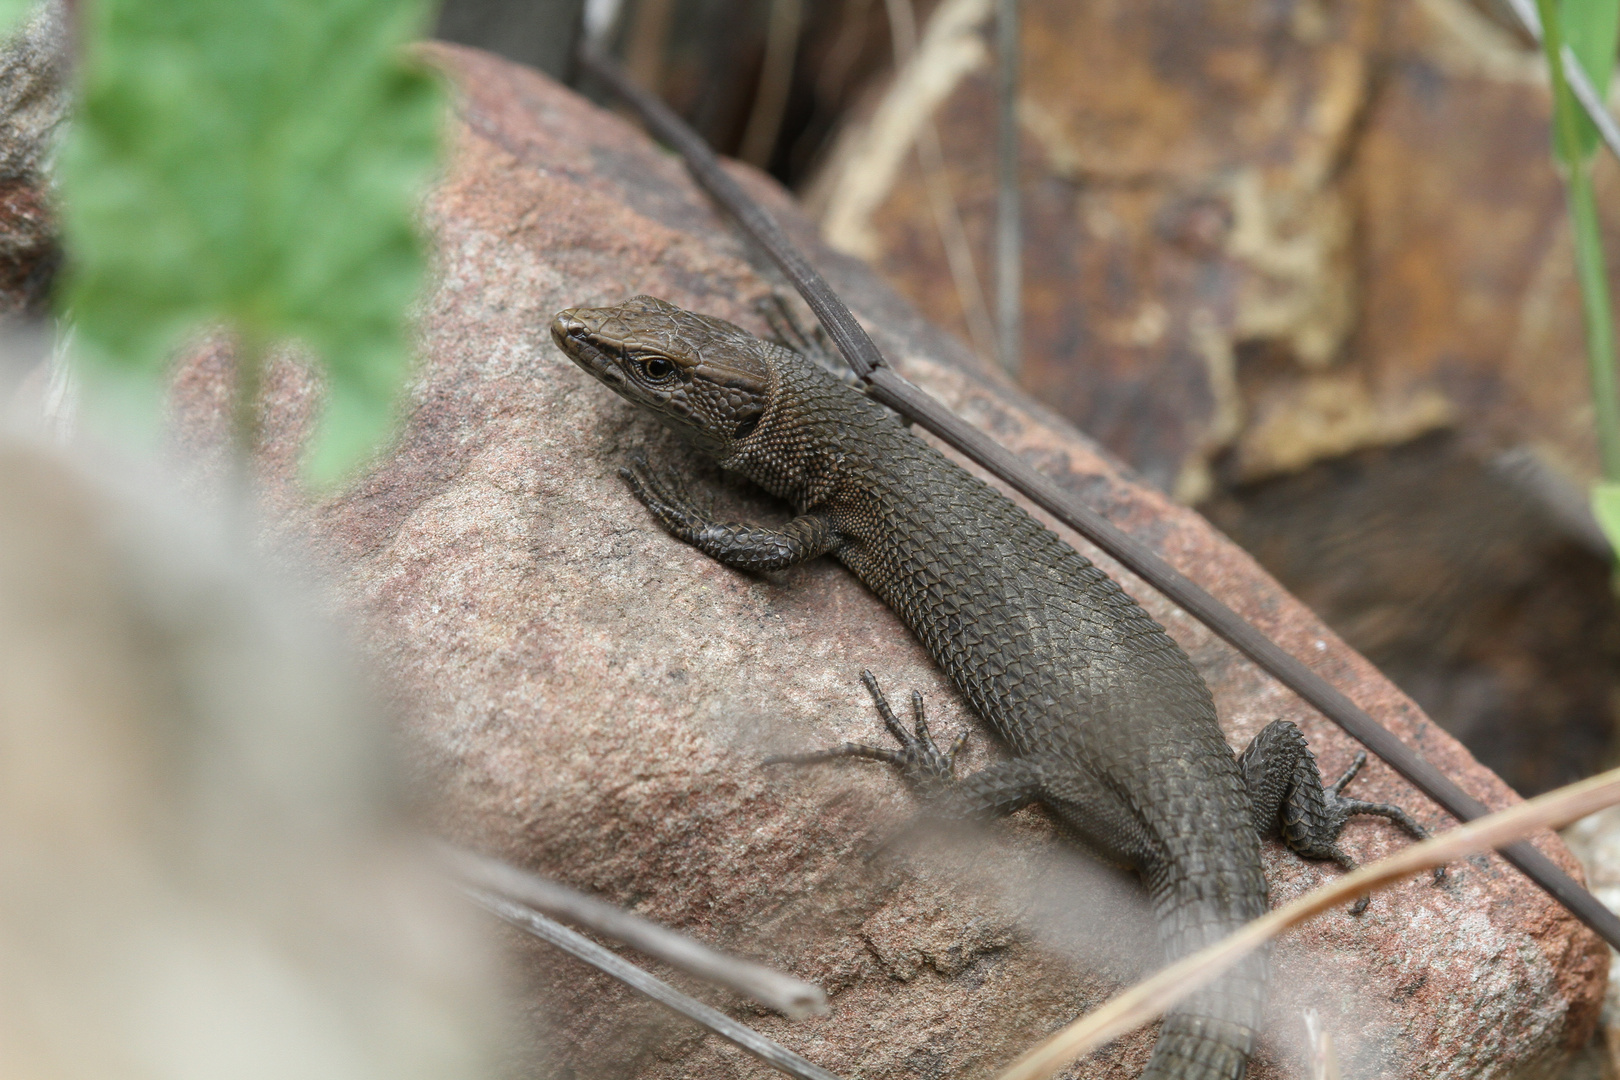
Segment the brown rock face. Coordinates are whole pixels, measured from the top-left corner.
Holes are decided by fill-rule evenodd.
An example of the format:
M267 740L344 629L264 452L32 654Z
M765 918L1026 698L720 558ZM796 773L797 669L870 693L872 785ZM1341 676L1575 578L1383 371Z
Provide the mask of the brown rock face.
M1255 6L1235 0L1189 5L1167 0L1081 4L1039 0L1024 5L1022 118L1026 216L1024 384L1167 490L1197 492L1208 457L1245 427L1234 374L1240 344L1271 342L1313 372L1336 360L1354 314L1349 218L1339 159L1368 93L1367 49L1379 31L1376 1ZM851 128L817 186L830 242L873 258L886 277L945 325L960 325L955 296L910 149L918 125L932 112L944 139L951 183L986 274L994 201L994 89L988 54L980 38L993 7L989 0L948 0L936 10L917 59L881 98L869 122ZM1365 401L1359 415L1339 418L1342 437L1372 421Z
M752 306L773 282L672 160L626 124L538 76L470 50L434 49L461 92L454 158L427 211L438 244L439 284L422 311L422 365L398 447L341 497L301 510L286 479L314 392L306 379L272 379L266 427L283 503L324 549L390 672L419 702L411 734L426 773L440 785L447 828L462 839L826 986L833 1015L800 1024L752 1013L750 1021L827 1068L849 1077L987 1076L1039 1037L1113 994L1151 959L1151 934L1131 886L1068 857L1039 813L1026 813L958 846L923 845L868 862L862 856L915 811L894 775L860 765L783 773L760 768L764 754L882 736L857 675L869 667L894 696L921 689L937 732L974 727L968 771L1000 754L895 617L841 568L825 560L766 578L729 571L665 535L616 478L618 464L644 446L683 463L727 515L780 521L781 508L721 476L567 361L545 331L554 312L645 292L761 330ZM1498 1077L1539 1075L1590 1035L1607 963L1594 938L1514 871L1494 858L1459 867L1446 885L1414 881L1375 898L1366 916L1328 915L1279 946L1270 1019L1252 1076L1299 1076L1300 1008L1322 1010L1348 1077ZM905 373L1095 503L1321 670L1489 804L1505 805L1512 793L1196 515L1134 481L1093 443L983 374L858 265L827 253L766 182L747 180L777 207ZM644 1078L765 1076L768 1070L549 951L531 951L539 1052L557 1074ZM1355 749L1339 732L1129 575L1119 576L1187 649L1212 687L1230 740L1240 746L1275 717L1300 723L1329 774L1346 766ZM223 362L211 354L184 369L176 413L183 438L205 443L224 427ZM1140 1071L1155 1032L1137 1032L1078 1066L1078 1076L1128 1078ZM1274 900L1289 899L1338 872L1267 847ZM1351 790L1407 805L1434 828L1444 816L1377 762ZM1382 823L1356 822L1344 837L1355 858L1371 861L1404 841ZM1568 853L1550 836L1543 846L1567 867Z
M1612 756L1619 628L1609 587L1610 565L1549 522L1545 507L1501 469L1479 462L1455 433L1435 433L1402 446L1371 448L1236 491L1199 507L1211 522L1250 552L1278 579L1518 792L1530 796L1590 775Z
M1024 6L1024 82L1020 104L1026 208L1026 385L1165 489L1193 501L1206 494L1214 460L1237 482L1292 472L1314 461L1460 424L1493 445L1532 444L1576 473L1594 468L1577 294L1560 182L1549 164L1546 91L1537 52L1472 0L1305 0L1281 4L1033 0ZM918 126L931 114L944 135L948 171L986 281L994 200L994 118L988 0L944 0L932 18L933 40L850 127L815 187L830 241L873 259L887 278L941 324L965 329L912 149ZM1614 185L1613 161L1599 167L1600 190Z

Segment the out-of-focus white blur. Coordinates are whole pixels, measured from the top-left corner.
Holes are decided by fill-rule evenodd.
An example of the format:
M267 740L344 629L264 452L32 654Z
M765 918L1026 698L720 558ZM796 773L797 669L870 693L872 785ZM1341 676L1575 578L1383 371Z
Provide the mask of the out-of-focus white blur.
M124 469L65 450L50 424L18 424L19 415L49 411L52 375L31 357L29 341L10 331L0 342L11 377L0 381L9 426L0 426L0 1079L15 1080L234 1078L471 1078L493 1074L498 982L478 917L426 870L393 817L389 748L376 713L351 677L344 647L310 615L311 599L275 582L255 563L245 528L130 479Z

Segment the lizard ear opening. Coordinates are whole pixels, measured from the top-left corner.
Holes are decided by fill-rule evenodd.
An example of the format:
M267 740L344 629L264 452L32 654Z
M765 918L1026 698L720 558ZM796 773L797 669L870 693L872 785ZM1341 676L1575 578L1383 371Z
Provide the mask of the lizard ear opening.
M744 439L756 429L762 416L763 410L755 410L742 418L738 423L733 433L733 440L739 440Z

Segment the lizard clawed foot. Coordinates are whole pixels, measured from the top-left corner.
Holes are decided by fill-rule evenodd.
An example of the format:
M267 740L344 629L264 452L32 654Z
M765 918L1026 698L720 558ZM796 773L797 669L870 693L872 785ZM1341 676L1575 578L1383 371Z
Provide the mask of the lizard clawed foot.
M848 385L859 386L860 380L839 354L819 322L813 322L808 329L801 324L787 301L781 294L773 292L755 305L757 310L765 320L771 332L770 340L809 359Z
M709 516L695 507L678 474L670 470L655 472L644 456L637 454L631 461L630 467L621 467L618 472L636 497L676 536L686 538L695 534L710 522Z
M769 340L805 355L825 344L825 335L818 322L812 330L805 329L782 294L774 291L756 302L755 309L765 320L771 332Z
M808 764L850 757L884 761L897 767L903 779L918 796L926 800L943 794L955 784L955 757L967 742L969 732L963 729L944 750L936 744L928 729L922 695L914 690L912 697L915 720L915 733L908 732L896 717L871 672L863 670L862 678L886 726L901 745L899 750L848 742L826 750L796 755L776 755L766 758L761 764Z
M1324 782L1302 732L1293 723L1279 719L1264 727L1237 759L1251 799L1256 829L1262 834L1279 833L1289 849L1308 859L1330 859L1348 872L1356 869L1356 863L1338 844L1341 832L1352 815L1372 815L1386 818L1418 840L1426 839L1428 834L1411 816L1398 806L1349 798L1342 793L1368 760L1365 752L1360 752L1342 776L1332 783ZM1368 907L1365 896L1354 903L1350 913L1358 914ZM1442 879L1444 869L1436 869L1436 881Z
M1360 750L1343 775L1333 783L1324 787L1324 797L1330 812L1342 820L1354 815L1368 815L1384 817L1405 831L1417 841L1427 840L1430 834L1402 808L1392 804L1370 802L1342 796L1343 789L1356 776L1367 761L1367 753ZM1438 883L1445 879L1445 866L1434 867L1433 880ZM1341 862L1348 869L1353 869L1354 865Z
M1332 860L1346 873L1352 872L1358 868L1358 864L1335 843L1329 843L1317 853L1322 856ZM1362 915L1369 906L1370 894L1362 894L1354 900L1348 909L1348 913L1354 916ZM1352 773L1358 766L1352 766Z
M1428 838L1428 833L1400 807L1390 804L1368 802L1344 797L1341 793L1367 762L1367 753L1361 750L1339 779L1323 788L1324 803L1329 814L1341 824L1352 815L1371 815L1384 817L1396 824L1415 839L1421 841ZM1358 868L1355 861L1334 844L1328 854L1347 874ZM1368 907L1370 895L1362 895L1349 908L1350 915L1361 915ZM1434 879L1437 883L1444 880L1445 867L1434 868Z

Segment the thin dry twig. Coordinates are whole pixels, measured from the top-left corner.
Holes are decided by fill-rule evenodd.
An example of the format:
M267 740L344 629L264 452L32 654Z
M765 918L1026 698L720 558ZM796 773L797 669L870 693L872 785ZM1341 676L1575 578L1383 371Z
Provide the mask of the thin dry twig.
M642 0L636 5L626 48L626 67L653 93L662 93L664 62L675 13L675 0Z
M1318 1010L1308 1007L1303 1013L1303 1020L1307 1033L1310 1080L1341 1080L1341 1076L1332 1037L1324 1025Z
M575 956L657 1002L703 1026L772 1067L799 1080L840 1080L837 1076L821 1068L756 1031L680 991L583 936L540 913L483 889L463 884L462 890L476 903L511 924Z
M582 927L629 946L690 975L724 987L796 1020L829 1012L826 996L821 988L759 964L719 952L687 936L651 922L604 901L488 857L447 845L438 845L439 856L462 882L519 902L546 915Z
M993 362L997 359L996 331L979 278L969 239L950 185L937 126L930 115L920 123L916 138L916 148L931 208L961 309L976 351ZM911 0L885 0L898 71L913 62L917 46L915 15Z
M1288 928L1319 913L1421 871L1520 840L1542 830L1558 828L1620 801L1620 768L1546 794L1406 848L1387 859L1359 869L1252 922L1221 941L1171 965L1063 1029L1016 1060L997 1080L1042 1080L1076 1058L1160 1016L1189 995L1209 984L1247 955Z
M1017 106L1020 78L1019 0L998 0L997 9L997 127L997 197L995 258L997 311L998 355L1004 369L1016 378L1022 367L1022 220L1019 179L1019 137Z
M789 98L803 15L802 0L773 0L770 11L765 52L753 103L739 151L741 159L762 169L768 168L777 143Z

